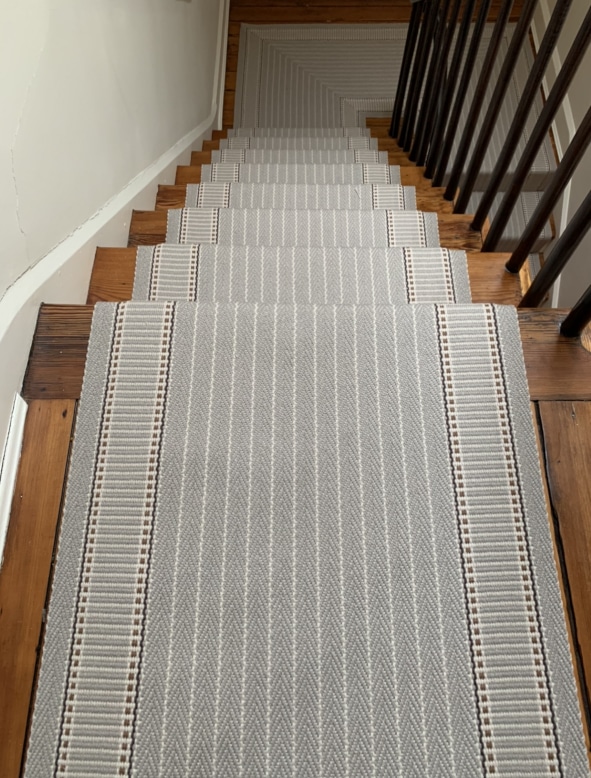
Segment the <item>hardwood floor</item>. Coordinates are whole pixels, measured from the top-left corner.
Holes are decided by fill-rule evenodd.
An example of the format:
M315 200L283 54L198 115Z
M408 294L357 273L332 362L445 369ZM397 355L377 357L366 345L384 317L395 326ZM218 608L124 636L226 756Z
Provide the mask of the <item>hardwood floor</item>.
M86 306L42 306L23 389L29 408L4 562L0 575L0 732L0 777L15 778L19 775L43 626L43 620L77 400L80 394L93 305L100 301L130 299L133 282L137 241L162 239L166 207L182 207L186 183L199 183L201 168L197 165L178 168L175 187L160 187L154 211L134 214L130 237L131 248L98 249ZM560 338L558 330L564 311L522 311L519 315L527 372L537 429L544 452L543 471L548 486L553 526L579 678L583 711L591 689L591 488L591 356L578 342ZM272 0L233 0L231 8L223 124L232 125L240 22L376 22L409 20L409 0ZM451 205L445 202L387 136L385 122L372 122L372 134L380 139L380 149L389 151L391 164L402 164L402 183L416 186L419 208L439 212L444 246L447 240L472 252L468 259L474 301L518 302L519 280L503 271L505 257L479 255L480 235L469 231L466 220L450 220ZM204 145L204 153L213 150L226 131L213 131L212 141ZM512 19L522 10L520 0L513 6ZM491 14L498 9L498 0L493 1Z

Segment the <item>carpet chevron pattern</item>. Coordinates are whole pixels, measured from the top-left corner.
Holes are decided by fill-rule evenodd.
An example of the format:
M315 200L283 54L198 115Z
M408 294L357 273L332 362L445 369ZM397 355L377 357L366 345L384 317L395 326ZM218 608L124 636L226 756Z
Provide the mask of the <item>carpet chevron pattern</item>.
M145 301L198 300L202 302L218 302L350 304L372 304L432 302L466 303L471 301L466 256L464 252L439 249L400 248L396 249L351 249L343 248L323 249L304 247L281 248L277 247L182 245L167 244L154 247L139 247L132 299Z
M437 214L417 211L365 210L346 211L303 210L267 210L194 208L168 210L167 243L199 243L224 245L342 247L389 247L398 246L421 247L439 247Z
M376 184L340 185L259 184L219 183L207 182L196 185L188 185L185 204L187 208L207 207L220 208L296 210L368 210L377 209L400 210L416 210L416 199L414 187Z
M515 310L490 306L334 306L167 303L97 305L75 443L29 757L27 774L238 775L585 775L586 759L533 434Z
M186 207L168 211L166 243L138 248L132 301L96 305L73 447L24 778L112 776L354 778L588 776L587 757L532 421L517 314L513 307L471 304L467 255L439 246L438 214L416 211L416 197L362 127L366 115L390 110L406 31L403 25L243 25L236 97L236 127L186 194Z

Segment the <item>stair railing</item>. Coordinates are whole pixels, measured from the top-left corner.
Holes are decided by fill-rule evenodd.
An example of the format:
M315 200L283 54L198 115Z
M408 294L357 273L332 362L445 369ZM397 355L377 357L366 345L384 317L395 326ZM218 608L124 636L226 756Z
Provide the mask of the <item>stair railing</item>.
M591 284L562 323L560 330L561 334L566 337L579 337L585 328L591 321Z
M429 150L427 155L425 176L429 179L433 177L434 172L438 157L437 151L441 146L447 123L466 46L468 41L468 37L476 0L466 0L454 51L448 74L445 80L445 85L438 108L437 118L430 142Z
M400 126L410 73L413 60L415 56L417 40L421 26L421 20L424 4L422 0L417 0L413 5L411 15L398 82L395 101L389 133L390 137L397 138Z
M472 225L472 229L480 231L485 223L488 213L505 175L513 158L527 121L532 106L541 86L544 75L573 0L558 0L544 35L522 94L514 117L488 184L478 206ZM467 204L471 191L467 193L461 192L460 201ZM494 128L494 121L490 131L491 136Z
M415 161L419 165L423 165L431 135L433 131L441 89L452 40L462 0L455 0L448 20L447 16L450 0L445 0L440 16L439 25L440 33L436 41L427 80L429 88L422 105L416 133L409 157L411 161Z
M473 138L474 128L477 123L484 101L494 65L502 40L505 29L513 4L513 0L504 0L496 20L493 31L487 50L472 102L454 161L448 184L444 196L448 200L453 200L455 196ZM455 128L450 123L449 132L455 132Z
M443 142L432 145L432 157L427 164L427 172L434 169L432 185L441 186L443 182L457 129L459 124L469 85L472 77L490 6L492 0L481 0L479 11L470 42L464 65L447 125L447 131L443 128L442 134Z
M468 166L460 186L460 193L454 205L454 213L465 213L489 145L500 110L506 94L525 39L528 33L535 9L538 0L526 0L510 42L502 67ZM455 194L449 185L445 196L452 200Z
M403 76L399 85L390 128L391 137L399 137L399 143L419 165L427 163L425 175L437 187L443 182L468 87L471 80L491 1L482 0L458 85L457 81L477 0L466 0L448 75L447 66L462 1L455 0L447 18L452 0L419 0L411 13L411 23L403 60ZM492 33L444 196L448 200L454 200L461 178L462 182L453 213L465 212L483 163L506 92L531 24L537 0L525 0L466 170L464 168L473 140L473 131L480 114L514 0L503 0ZM483 242L483 252L494 251L505 229L535 158L591 42L591 12L589 8L528 140L497 213ZM474 230L481 230L508 171L573 0L557 0L529 75L508 133L471 225ZM591 112L589 108L542 196L505 269L517 274L527 259L591 141ZM591 197L589 193L555 244L522 300L519 307L533 307L541 303L591 226ZM591 285L564 321L560 331L566 336L577 336L591 319ZM407 94L407 84L412 62L414 64L410 87ZM417 107L423 90L420 112Z
M591 192L589 192L549 254L544 264L520 302L519 307L536 307L541 303L591 226Z
M532 250L535 243L584 154L591 142L591 106L586 114L542 196L516 248L506 266L507 270L514 273L519 272Z
M401 132L399 138L399 144L405 151L409 151L415 124L417 111L427 66L431 53L434 29L441 0L422 0L426 5L418 43L417 54L415 58L409 91L409 100L404 112Z
M576 37L545 103L542 111L532 131L523 153L512 176L509 189L505 192L498 210L494 217L483 243L482 252L495 251L509 221L512 212L517 202L529 171L540 148L549 130L557 112L580 65L591 41L591 7L587 13ZM490 199L488 188L482 199L472 225L474 229L480 229L482 213L485 209L488 214L489 205L482 207L485 198Z

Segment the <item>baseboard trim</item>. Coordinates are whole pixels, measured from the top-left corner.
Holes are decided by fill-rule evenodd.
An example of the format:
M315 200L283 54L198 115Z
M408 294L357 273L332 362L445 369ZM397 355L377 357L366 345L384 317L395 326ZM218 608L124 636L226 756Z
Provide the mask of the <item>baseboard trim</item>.
M132 209L148 210L154 207L158 184L173 184L177 165L187 164L192 150L200 145L203 140L210 137L217 120L218 109L216 104L206 119L139 174L123 189L90 218L17 280L6 292L0 302L0 363L3 367L3 375L0 384L0 445L6 440L14 394L19 392L26 367L40 303L80 304L85 302L96 247L101 245L117 247L126 245Z
M0 570L3 562L5 545L9 522L13 497L21 451L26 417L28 408L27 404L20 395L15 394L9 421L8 431L2 457L0 461Z

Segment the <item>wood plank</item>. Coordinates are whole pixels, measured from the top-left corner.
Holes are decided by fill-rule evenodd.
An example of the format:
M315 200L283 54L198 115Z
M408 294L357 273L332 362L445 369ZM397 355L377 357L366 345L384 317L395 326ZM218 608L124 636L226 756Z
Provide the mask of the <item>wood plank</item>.
M458 215L443 213L438 213L438 218L440 241L442 247L453 249L460 249L470 252L480 252L482 247L482 242L480 233L472 230L470 226L473 216L464 214Z
M137 248L98 248L96 252L87 300L87 305L93 305L98 302L105 301L113 301L130 300L132 295L134 280Z
M79 399L93 311L93 306L44 305L40 310L22 391L25 400L56 399Z
M472 300L475 303L481 303L492 302L498 304L517 305L521 299L521 289L518 275L508 273L505 269L505 264L511 255L504 253L473 253L467 252L467 258Z
M560 325L568 313L568 310L554 309L518 309L522 341L531 399L540 401L545 400L591 400L591 354L583 348L580 339L563 337L559 332Z
M591 402L542 402L538 404L545 459L545 465L557 545L563 556L567 579L566 596L574 616L575 632L572 636L582 664L581 681L584 686L587 702L591 697L591 481ZM589 734L587 730L587 746L589 751Z
M165 242L166 238L167 224L167 211L138 211L134 210L131 217L129 236L128 247L143 245L153 245Z
M0 709L0 775L4 778L16 778L20 775L31 697L33 691L51 568L75 412L75 401L61 400L30 402L25 426L23 444L5 549L4 563L0 575L0 688L3 694Z
M155 207L158 210L176 209L185 207L186 197L186 185L160 185L158 189Z

